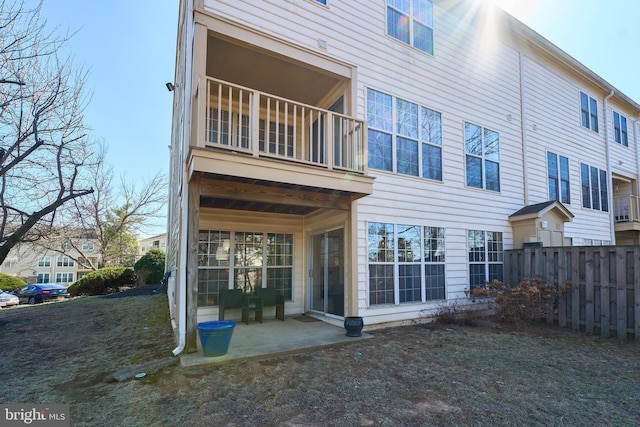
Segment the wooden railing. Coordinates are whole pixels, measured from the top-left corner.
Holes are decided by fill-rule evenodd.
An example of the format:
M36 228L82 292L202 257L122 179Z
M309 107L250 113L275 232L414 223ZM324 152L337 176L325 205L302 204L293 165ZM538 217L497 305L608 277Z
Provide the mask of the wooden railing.
M348 116L261 92L213 78L205 78L200 83L199 95L204 95L204 99L199 100L200 120L204 119L204 123L200 122L198 135L204 146L244 153L259 157L266 157L316 166L332 170L339 170L357 173L366 173L366 143L367 133L366 122Z
M591 246L587 247L544 247L505 251L505 284L512 285L523 279L539 278L545 282L558 286L565 284L569 286L568 294L560 296L556 302L554 315L547 320L558 325L601 335L607 337L614 335L620 338L634 338L640 341L640 246Z
M626 196L613 198L613 207L614 219L616 223L625 222L640 222L640 197L635 195L628 195Z

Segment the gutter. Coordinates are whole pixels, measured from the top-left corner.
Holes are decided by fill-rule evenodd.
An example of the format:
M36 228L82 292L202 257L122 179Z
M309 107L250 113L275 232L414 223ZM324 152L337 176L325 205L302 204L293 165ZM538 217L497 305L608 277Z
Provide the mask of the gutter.
M182 172L182 181L180 190L182 197L180 223L180 244L178 256L178 266L175 277L178 294L177 314L178 320L178 346L172 350L173 356L177 356L183 352L186 346L187 312L186 267L182 273L182 266L186 266L187 260L187 238L183 237L188 235L189 178L186 165L183 165ZM186 34L185 38L187 42L186 46L189 46L185 55L185 65L189 66L189 69L185 66L185 73L183 77L185 86L181 93L183 106L191 106L190 98L192 77L193 43L194 32L193 27L193 6L192 2L187 2L184 20L185 20L184 30ZM185 117L181 130L182 134L182 146L190 140L191 118L192 120L191 109L183 108L183 114L189 111L189 117Z
M616 92L611 88L609 95L604 98L604 116L605 134L606 156L607 171L609 182L613 182L611 166L610 141L610 137L608 115L608 101ZM612 245L615 245L615 226L613 208L613 187L608 192L608 199L610 228L610 241ZM607 187L610 183L606 183Z

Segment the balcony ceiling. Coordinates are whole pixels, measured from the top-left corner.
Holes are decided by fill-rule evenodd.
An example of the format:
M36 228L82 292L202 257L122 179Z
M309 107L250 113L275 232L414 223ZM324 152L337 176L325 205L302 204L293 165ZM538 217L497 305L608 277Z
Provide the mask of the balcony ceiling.
M308 65L294 62L273 52L260 51L254 46L246 44L242 45L210 36L208 40L207 61L207 75L216 78L275 95L307 104L326 108L329 105L320 105L323 101L327 102L326 96L343 83L340 77L329 74Z

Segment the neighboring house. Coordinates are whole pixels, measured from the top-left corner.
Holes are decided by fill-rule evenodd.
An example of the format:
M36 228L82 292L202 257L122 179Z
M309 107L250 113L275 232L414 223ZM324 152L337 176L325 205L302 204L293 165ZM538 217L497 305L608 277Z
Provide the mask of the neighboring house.
M164 233L159 235L138 240L138 259L148 252L151 249L157 248L162 250L166 252L167 236L168 234Z
M73 245L68 242L61 242L57 244L48 244L48 249L37 243L22 243L15 246L0 267L1 272L19 277L28 284L35 283L57 283L69 285L91 271L91 264L97 267L100 259L98 241L94 239L73 239ZM60 245L61 252L51 249L55 245Z
M454 0L263 0L184 0L180 1L174 100L167 268L173 273L169 281L170 311L180 345L173 352L196 349L196 323L218 318L219 289L273 287L286 297L286 315L310 312L329 321L352 315L363 317L365 325L396 324L431 317L446 305L465 298L465 289L503 276L503 251L524 245L597 245L639 243L640 213L638 206L638 121L640 106L572 57L506 13L476 1Z

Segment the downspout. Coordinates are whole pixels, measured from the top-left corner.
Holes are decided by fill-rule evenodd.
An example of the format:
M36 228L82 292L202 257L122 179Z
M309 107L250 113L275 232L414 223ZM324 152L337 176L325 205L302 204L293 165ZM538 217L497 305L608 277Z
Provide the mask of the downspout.
M529 206L529 201L528 187L527 166L528 159L527 150L527 139L526 116L525 84L524 77L524 54L520 50L519 57L520 87L520 96L521 118L522 149L523 175L523 190L524 206Z
M613 183L613 180L611 166L610 141L610 137L608 115L608 101L616 92L612 89L609 94L609 95L604 98L604 115L605 135L606 157L608 179ZM609 219L610 223L610 241L612 245L615 245L615 228L613 208L613 187L608 192ZM608 183L606 183L607 187Z
M175 275L175 279L178 290L178 297L177 314L179 319L178 326L178 346L172 350L173 355L177 356L183 352L186 346L187 311L186 270L187 249L188 221L189 191L184 191L188 186L189 178L186 164L184 162L190 139L190 135L192 113L191 108L190 95L192 91L192 79L186 77L193 74L187 70L187 65L192 64L193 52L193 44L187 51L185 57L184 89L181 94L184 107L181 112L186 115L187 107L189 105L189 117L185 117L183 123L181 147L182 151L182 180L180 192L182 196L180 222L180 242L177 271ZM192 2L188 1L185 18L186 44L190 42L194 36L193 23L193 7Z

